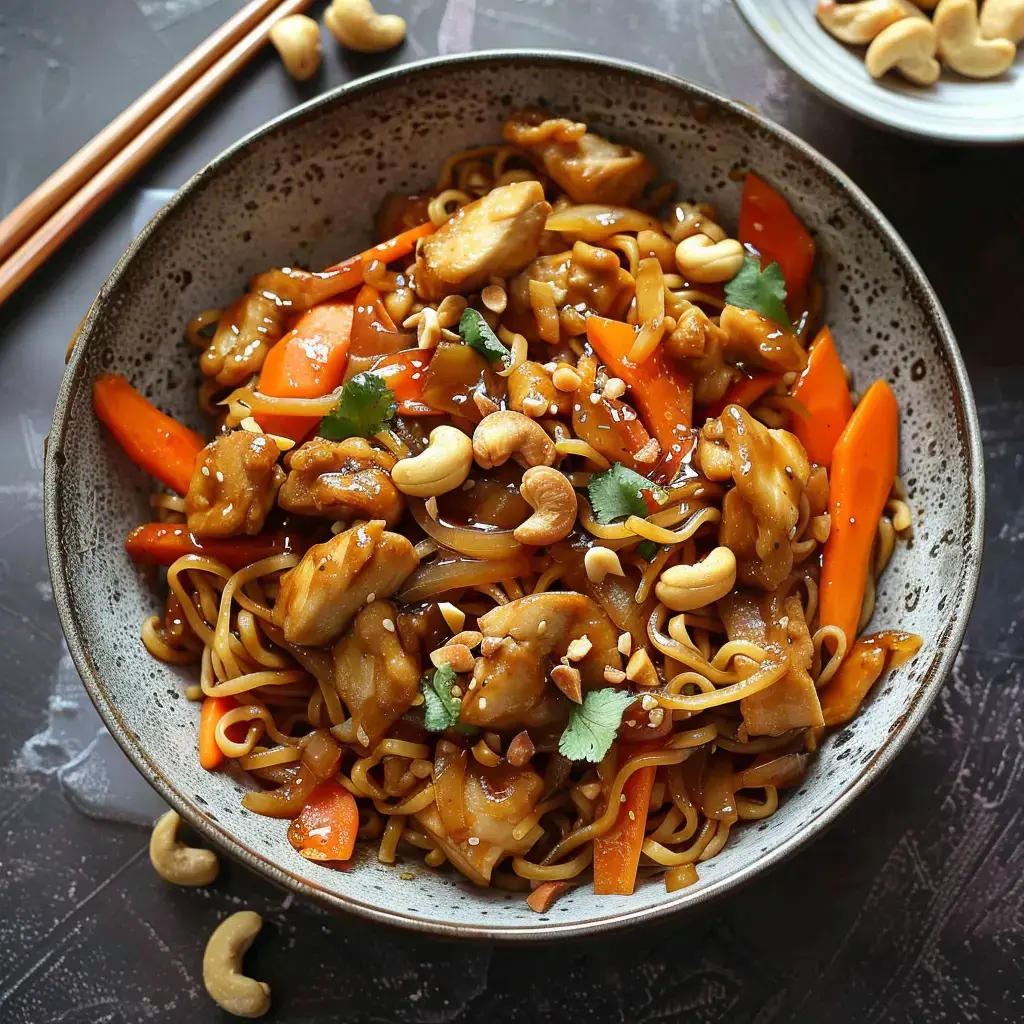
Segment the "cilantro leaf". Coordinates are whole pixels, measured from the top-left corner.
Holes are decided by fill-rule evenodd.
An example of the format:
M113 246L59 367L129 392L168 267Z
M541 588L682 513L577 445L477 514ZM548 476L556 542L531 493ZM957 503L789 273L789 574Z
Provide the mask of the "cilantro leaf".
M636 548L637 553L647 562L652 562L658 552L659 547L654 541L648 540L644 540Z
M607 524L620 517L635 515L644 518L650 513L642 491L651 491L658 502L664 500L665 491L644 477L620 463L614 463L608 471L593 475L588 485L588 493L595 516L600 523Z
M451 687L457 683L456 672L448 665L443 665L434 672L433 677L424 676L420 685L424 699L425 727L430 732L442 732L449 728L453 728L462 733L471 734L478 731L476 727L459 724L460 701L451 695Z
M465 343L480 353L490 364L500 362L506 363L511 360L511 352L500 340L479 311L468 307L462 314L459 324L459 333Z
M741 308L754 310L788 330L792 331L793 327L785 306L787 294L784 278L778 263L773 262L762 271L758 257L747 255L741 269L725 286L725 298L729 304Z
M369 437L383 430L395 414L397 407L394 394L382 377L371 372L364 372L354 376L344 384L338 403L320 422L319 435L328 439L340 441L352 437Z
M583 760L597 763L604 757L614 740L625 710L637 699L635 694L610 688L588 691L581 706L575 706L571 709L568 724L559 741L559 753L572 760Z

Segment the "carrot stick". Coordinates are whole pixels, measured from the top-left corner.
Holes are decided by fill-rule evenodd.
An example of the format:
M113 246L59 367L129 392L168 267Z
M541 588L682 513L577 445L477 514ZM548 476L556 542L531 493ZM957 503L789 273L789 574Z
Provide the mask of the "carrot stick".
M628 895L634 891L638 864L644 837L650 796L657 768L652 766L638 769L627 779L623 788L624 798L615 823L609 831L594 841L594 892L600 895Z
M187 554L205 555L222 562L233 570L238 570L260 559L302 549L300 538L284 533L266 533L251 537L199 540L192 535L184 524L164 523L146 523L132 530L125 542L125 550L133 561L142 564L169 566L180 557Z
M746 409L775 386L781 375L776 373L761 373L748 377L743 377L731 384L722 399L708 407L706 411L708 417L715 418L719 417L728 405L738 405Z
M636 331L630 324L591 315L587 320L587 338L598 355L611 371L628 385L630 401L635 404L647 428L661 446L663 458L657 469L670 480L682 459L692 448L693 386L686 375L670 365L661 347L640 365L628 360L628 354L636 338Z
M239 706L236 700L230 697L206 697L202 704L198 737L198 748L200 764L204 769L211 771L217 768L224 760L224 756L215 739L216 727L225 714Z
M417 241L436 230L434 225L428 222L403 232L387 240L326 269L323 274L335 273L339 274L337 295L364 284L364 268L373 261L379 261L386 264L407 256L414 250Z
M187 493L197 457L206 444L202 437L159 410L120 375L107 373L98 376L93 385L93 405L97 416L107 427L131 460L150 475L180 494Z
M334 779L329 779L315 786L307 802L289 828L288 837L292 846L305 858L318 861L345 861L351 858L359 825L356 801L350 792Z
M268 351L260 374L259 389L261 393L276 397L314 398L329 394L342 383L347 363L354 316L354 304L350 301L329 301L313 307L303 314L290 332ZM262 413L254 417L265 431L300 441L320 422L318 417Z
M527 904L533 912L542 913L547 911L559 897L573 888L573 883L565 881L550 881L537 884L526 900Z
M777 261L783 274L791 301L797 301L803 296L808 284L815 256L815 243L784 198L761 178L750 171L745 180L739 223L739 240L757 250L763 267Z
M795 417L791 429L801 442L811 461L826 467L831 465L833 450L853 412L853 405L846 379L830 330L827 326L821 329L811 347L807 366L794 383L790 393L804 405L810 415L806 418Z
M820 621L822 625L834 625L843 630L850 645L854 643L862 605L872 547L879 520L893 484L898 462L898 405L892 391L883 380L873 383L859 403L833 451L830 479L830 501L831 531L824 547L820 588Z

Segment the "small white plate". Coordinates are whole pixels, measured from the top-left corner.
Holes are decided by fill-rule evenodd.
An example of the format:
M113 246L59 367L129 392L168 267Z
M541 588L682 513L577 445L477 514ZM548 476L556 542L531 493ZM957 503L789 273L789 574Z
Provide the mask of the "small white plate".
M854 114L906 134L957 143L1003 144L1024 142L1024 56L1020 55L1006 76L986 81L967 80L945 69L939 82L933 87L916 87L892 73L877 81L868 76L863 60L865 47L847 47L828 34L814 19L815 0L734 0L741 12L765 44L811 87Z

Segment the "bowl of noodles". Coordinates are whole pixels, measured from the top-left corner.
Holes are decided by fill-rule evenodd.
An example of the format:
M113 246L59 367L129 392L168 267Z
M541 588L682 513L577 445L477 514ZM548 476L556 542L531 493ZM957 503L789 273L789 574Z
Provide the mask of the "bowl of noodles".
M796 851L825 827L892 761L940 687L962 636L977 582L983 515L983 474L976 414L961 359L939 304L912 256L875 208L832 164L761 116L685 82L619 63L574 55L492 53L437 60L382 73L321 97L255 132L195 175L134 242L102 289L72 349L47 451L46 526L56 601L73 658L108 727L152 785L214 845L296 892L378 921L449 936L547 939L648 920L729 890Z

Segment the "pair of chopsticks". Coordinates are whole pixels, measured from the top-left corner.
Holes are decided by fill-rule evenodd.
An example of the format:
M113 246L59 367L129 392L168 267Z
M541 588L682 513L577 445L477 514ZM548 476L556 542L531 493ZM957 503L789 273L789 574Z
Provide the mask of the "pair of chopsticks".
M0 305L110 197L131 179L267 42L271 28L281 18L303 11L312 0L252 0L117 117L0 222Z

